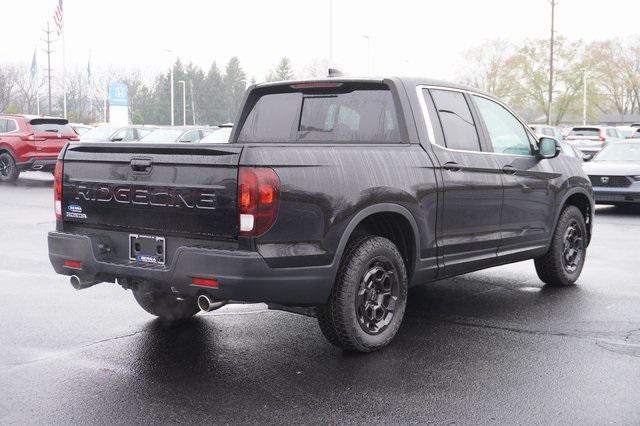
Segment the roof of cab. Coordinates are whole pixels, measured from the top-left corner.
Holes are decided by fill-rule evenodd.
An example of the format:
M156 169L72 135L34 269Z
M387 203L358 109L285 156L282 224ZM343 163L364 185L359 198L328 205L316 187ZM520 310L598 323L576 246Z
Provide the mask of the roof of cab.
M254 86L256 88L263 88L288 85L317 82L355 83L382 83L389 81L401 82L405 87L432 86L462 90L480 94L497 99L495 95L488 93L472 87L440 80L421 77L379 76L369 76L365 77L351 76L339 76L335 77L331 77L307 79L302 79L259 83Z

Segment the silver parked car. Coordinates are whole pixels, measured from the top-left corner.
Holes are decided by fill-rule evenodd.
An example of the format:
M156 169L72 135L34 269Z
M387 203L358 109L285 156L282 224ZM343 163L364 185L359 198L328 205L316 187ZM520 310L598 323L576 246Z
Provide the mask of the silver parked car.
M584 169L591 181L593 187L595 200L599 204L617 204L640 203L640 139L630 139L623 142L616 142L609 144L588 163L584 164Z
M551 137L555 139L560 142L564 141L564 136L559 128L554 126L542 124L529 124L529 127L540 137L544 136Z
M165 143L192 143L200 141L204 137L213 131L215 129L210 127L177 126L175 127L166 127L158 128L141 139L140 142Z
M606 144L611 142L615 142L625 139L616 127L608 126L597 126L581 126L573 127L565 139L570 144L581 151L587 154L594 155L601 151Z

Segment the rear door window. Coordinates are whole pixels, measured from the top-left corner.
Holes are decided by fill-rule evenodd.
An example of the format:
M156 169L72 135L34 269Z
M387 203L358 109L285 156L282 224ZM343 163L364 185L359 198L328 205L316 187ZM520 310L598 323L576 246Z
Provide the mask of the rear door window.
M18 127L15 121L16 120L9 119L7 120L6 121L6 128L5 132L8 133L13 132L18 130Z
M444 135L446 148L470 151L480 151L480 144L476 126L469 107L463 93L455 91L434 89L430 91L439 117Z
M8 120L6 119L0 119L0 133L6 133L7 125Z
M375 84L375 88L350 90L346 89L304 91L280 93L268 93L260 96L253 106L243 125L238 138L238 142L298 142L316 143L320 142L343 143L397 143L401 141L396 112L391 92Z

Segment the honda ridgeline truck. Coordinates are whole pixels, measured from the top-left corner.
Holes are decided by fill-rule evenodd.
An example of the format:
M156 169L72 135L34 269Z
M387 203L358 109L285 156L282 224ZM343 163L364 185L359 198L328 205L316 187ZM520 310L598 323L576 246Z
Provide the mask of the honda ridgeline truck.
M540 280L551 286L571 286L581 274L592 230L593 200L591 184L577 159L563 154L554 138L536 138L524 121L499 100L477 90L425 79L333 79L260 84L249 87L228 144L179 145L175 144L98 143L68 144L60 155L55 172L55 200L56 230L48 235L50 261L57 273L70 276L72 285L79 290L101 282L115 282L132 291L136 301L149 313L174 321L233 302L266 302L271 308L316 315L321 331L331 343L350 351L370 352L386 346L397 332L404 315L409 287L506 263L533 259Z

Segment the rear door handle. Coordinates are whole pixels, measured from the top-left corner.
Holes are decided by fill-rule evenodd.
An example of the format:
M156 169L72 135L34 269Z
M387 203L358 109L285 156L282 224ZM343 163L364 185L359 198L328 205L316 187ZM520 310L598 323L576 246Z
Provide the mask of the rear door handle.
M455 162L448 162L443 165L443 169L454 172L459 171L462 169L462 166Z
M515 175L517 173L517 169L514 167L510 165L505 165L502 169L503 173L511 175Z

